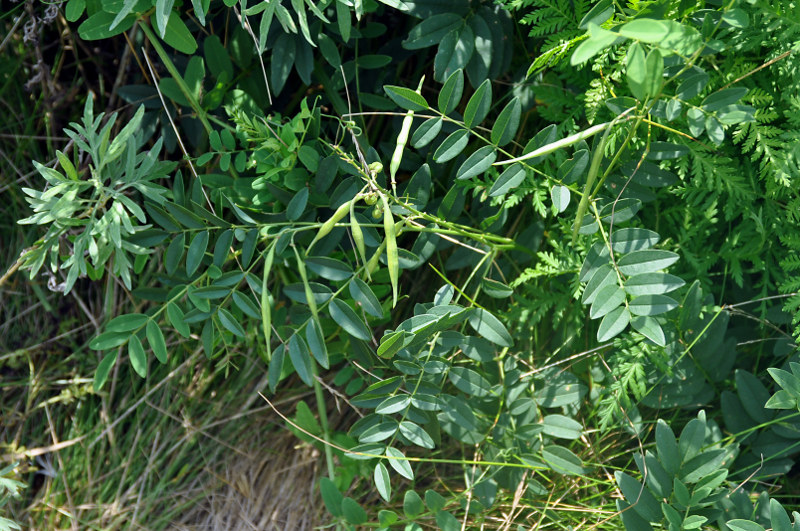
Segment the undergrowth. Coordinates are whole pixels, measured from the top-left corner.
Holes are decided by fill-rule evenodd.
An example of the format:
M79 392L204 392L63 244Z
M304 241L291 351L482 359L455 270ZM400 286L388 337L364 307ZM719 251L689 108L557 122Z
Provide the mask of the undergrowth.
M190 524L191 507L222 487L195 470L231 468L230 452L251 454L255 404L281 423L320 464L307 478L326 511L295 525L329 524L338 528L544 528L789 530L800 526L793 469L798 452L800 375L797 353L798 104L797 7L790 2L735 1L702 5L683 2L434 1L196 1L182 6L166 0L117 3L69 0L58 7L28 2L3 15L2 101L15 111L1 132L9 223L0 227L11 258L3 278L3 419L4 477L15 478L12 517L39 527L156 528ZM28 289L40 302L24 310Z

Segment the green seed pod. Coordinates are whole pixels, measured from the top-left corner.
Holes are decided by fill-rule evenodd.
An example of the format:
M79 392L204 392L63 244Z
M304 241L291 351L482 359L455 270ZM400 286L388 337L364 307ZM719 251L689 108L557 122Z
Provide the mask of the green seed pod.
M350 224L351 234L358 254L365 265L367 261L363 232L355 216L354 203L351 203L350 210Z
M381 219L383 215L383 208L381 204L377 204L373 210L372 213L372 217L375 219Z
M368 205L371 206L375 205L377 202L377 196L378 195L373 192L365 196L364 202Z
M370 172L374 175L379 173L383 171L383 164L380 162L372 162L374 163L370 163L368 167Z
M346 202L337 208L332 217L321 226L317 234L308 247L308 251L310 251L311 247L319 240L331 232L337 223L343 219L347 215L350 210L350 206L353 200Z

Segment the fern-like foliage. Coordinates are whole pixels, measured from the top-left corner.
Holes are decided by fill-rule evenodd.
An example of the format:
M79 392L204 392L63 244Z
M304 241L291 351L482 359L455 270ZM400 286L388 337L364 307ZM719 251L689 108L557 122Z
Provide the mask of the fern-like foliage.
M519 22L529 27L529 36L534 38L537 46L537 56L529 72L538 72L547 67L551 67L561 63L565 58L569 57L569 52L582 40L584 31L578 27L580 21L593 5L587 0L513 0L506 4L507 8L525 13Z

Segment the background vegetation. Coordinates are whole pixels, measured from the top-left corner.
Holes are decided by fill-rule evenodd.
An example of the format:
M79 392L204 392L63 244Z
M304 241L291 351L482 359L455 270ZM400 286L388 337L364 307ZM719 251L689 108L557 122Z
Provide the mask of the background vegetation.
M795 461L800 449L799 275L800 103L797 52L800 12L793 1L648 2L364 0L288 1L69 0L61 3L20 2L2 14L0 101L5 109L0 141L6 271L0 279L3 467L0 471L0 528L192 528L200 525L299 528L328 524L341 528L730 529L736 531L800 529Z

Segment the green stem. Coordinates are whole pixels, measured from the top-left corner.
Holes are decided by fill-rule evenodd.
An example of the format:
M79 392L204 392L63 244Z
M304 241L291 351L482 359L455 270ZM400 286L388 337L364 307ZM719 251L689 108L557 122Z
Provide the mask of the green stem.
M140 26L150 42L153 46L167 70L173 78L184 96L187 100L206 130L207 134L211 133L213 129L208 121L206 113L189 89L184 80L162 46L158 38L149 27L147 23L143 22ZM153 82L155 85L156 81L154 78Z

